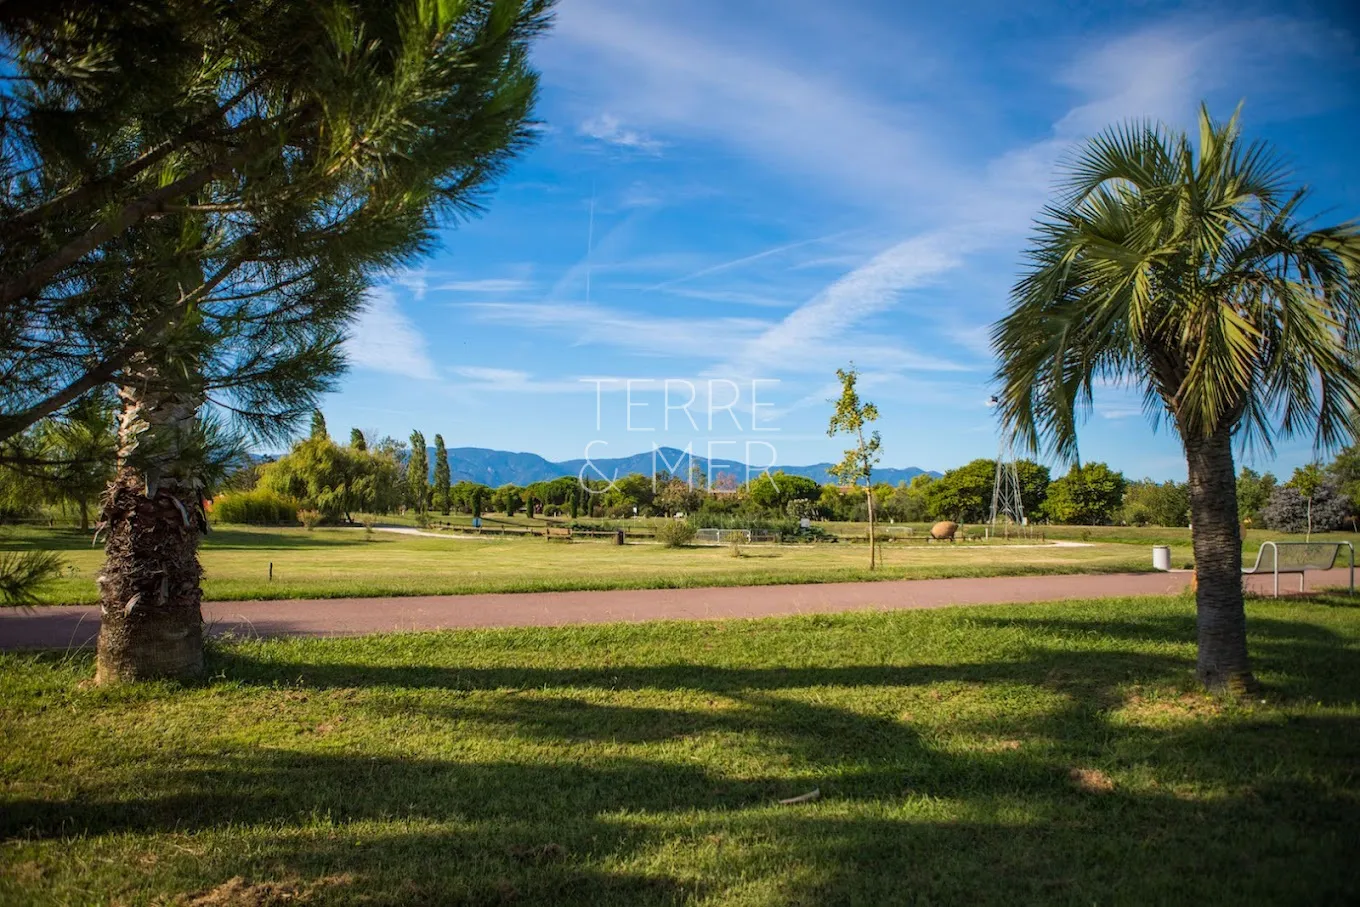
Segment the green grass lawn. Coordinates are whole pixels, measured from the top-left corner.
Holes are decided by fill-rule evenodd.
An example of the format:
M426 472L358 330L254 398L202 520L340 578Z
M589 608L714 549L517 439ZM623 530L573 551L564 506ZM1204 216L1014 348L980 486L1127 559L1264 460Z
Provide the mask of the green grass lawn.
M694 624L676 623L215 644L205 685L93 689L89 656L0 655L0 888L0 904L741 904L1340 904L1360 899L1360 703L1360 609L1320 599L1249 603L1252 655L1268 693L1241 705L1195 692L1193 607L1187 599L1149 599ZM821 799L790 806L777 802L815 790Z
M883 546L884 569L869 573L867 545L746 545L738 558L725 546L667 549L648 543L615 546L601 541L548 542L542 539L421 537L376 532L370 542L362 529L258 529L218 528L203 541L204 589L208 600L263 599L630 588L658 588L940 577L1150 570L1150 551L1142 546L1103 544L1079 548L980 545ZM66 575L41 591L42 603L87 603L97 600L95 579L103 562L103 551L90 545L90 537L76 530L21 530L0 534L0 550L60 549L68 565Z

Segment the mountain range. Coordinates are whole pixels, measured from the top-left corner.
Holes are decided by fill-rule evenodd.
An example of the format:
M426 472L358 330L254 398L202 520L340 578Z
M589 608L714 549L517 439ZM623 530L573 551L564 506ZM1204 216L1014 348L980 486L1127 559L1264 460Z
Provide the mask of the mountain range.
M586 478L613 478L635 473L647 475L663 471L685 474L689 470L688 454L676 448L664 448L621 458L592 458L593 469L582 459L554 462L532 453L510 452L479 448L451 448L447 451L452 481L469 481L496 487L506 484L522 486L565 476L579 476L584 468ZM837 481L828 471L830 462L804 466L772 466L768 471L803 476L823 484ZM916 467L898 468L880 468L874 470L874 481L895 484L928 471ZM718 459L714 474L730 473L740 481L746 481L746 464ZM695 454L693 461L709 476L709 459ZM429 458L433 470L434 450L429 448ZM762 469L753 467L750 475L757 476Z

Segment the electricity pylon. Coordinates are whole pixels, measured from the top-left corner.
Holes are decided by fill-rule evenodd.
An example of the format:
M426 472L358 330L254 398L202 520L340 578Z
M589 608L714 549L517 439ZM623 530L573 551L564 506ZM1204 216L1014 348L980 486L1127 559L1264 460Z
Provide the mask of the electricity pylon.
M995 528L999 521L1008 519L1018 526L1026 525L1014 448L1014 435L1004 427L1001 430L996 466L993 495L989 522ZM989 406L995 407L999 401L994 395L989 402Z
M1026 524L1014 451L1013 439L1003 435L998 452L990 519L990 523L994 526L1008 518L1018 526Z

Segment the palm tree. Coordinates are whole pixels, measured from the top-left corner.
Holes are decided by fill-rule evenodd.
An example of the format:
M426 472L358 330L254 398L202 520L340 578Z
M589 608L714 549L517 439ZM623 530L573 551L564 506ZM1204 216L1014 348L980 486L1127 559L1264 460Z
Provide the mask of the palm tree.
M1360 387L1360 223L1313 229L1299 215L1306 191L1290 187L1287 172L1264 143L1243 141L1237 116L1218 124L1201 107L1197 150L1188 136L1160 125L1132 123L1112 128L1091 140L1067 166L1065 192L1041 214L1025 272L1012 291L1012 311L993 328L1003 421L1024 443L1070 460L1077 458L1077 411L1089 409L1096 382L1117 381L1141 387L1145 410L1155 425L1164 414L1181 439L1187 460L1197 575L1198 677L1211 690L1248 690L1255 686L1247 654L1233 456L1233 440L1269 452L1274 439L1308 433L1321 450L1352 436Z

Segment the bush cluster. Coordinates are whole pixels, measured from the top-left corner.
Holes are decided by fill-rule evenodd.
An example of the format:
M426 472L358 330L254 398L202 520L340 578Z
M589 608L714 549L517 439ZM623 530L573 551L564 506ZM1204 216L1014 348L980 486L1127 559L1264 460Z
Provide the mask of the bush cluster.
M697 528L689 522L684 520L667 520L656 527L656 540L666 548L676 548L686 546L693 542L697 534Z
M295 500L265 489L257 489L249 491L225 493L214 497L209 515L212 522L219 523L262 524L294 524L297 520L299 503Z

